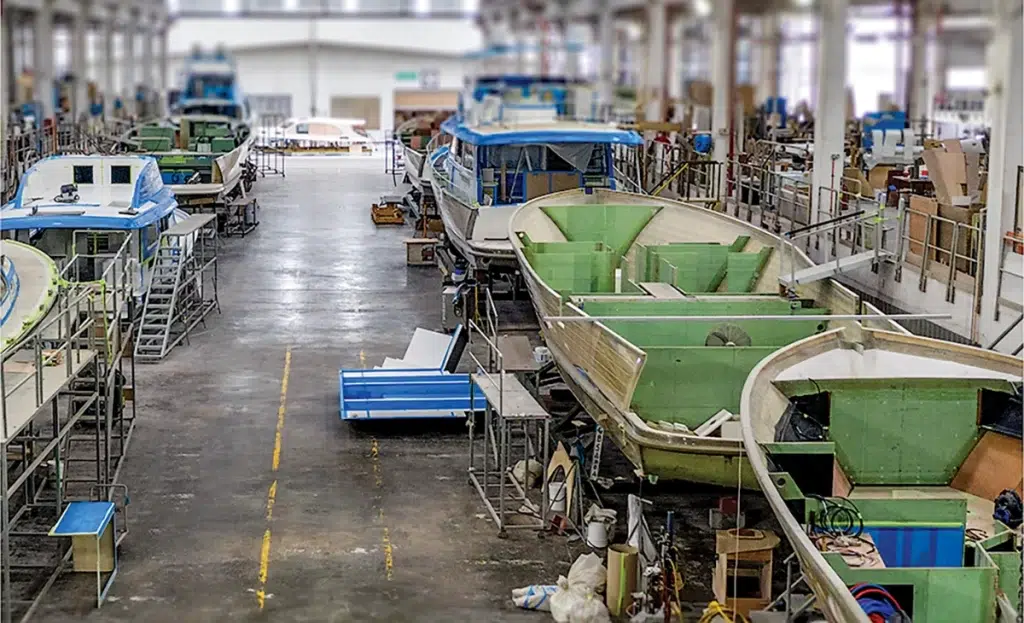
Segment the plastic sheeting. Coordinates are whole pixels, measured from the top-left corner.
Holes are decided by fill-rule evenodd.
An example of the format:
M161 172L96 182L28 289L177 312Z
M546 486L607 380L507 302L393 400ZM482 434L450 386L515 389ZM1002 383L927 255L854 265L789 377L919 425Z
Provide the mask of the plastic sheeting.
M577 170L582 172L586 172L594 150L597 146L595 144L581 143L576 143L572 144L546 144L545 146L564 160L569 163Z

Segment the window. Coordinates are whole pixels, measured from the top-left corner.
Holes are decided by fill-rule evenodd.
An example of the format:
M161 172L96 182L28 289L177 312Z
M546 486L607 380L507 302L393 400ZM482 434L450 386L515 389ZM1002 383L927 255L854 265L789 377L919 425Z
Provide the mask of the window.
M81 166L73 166L73 180L75 184L94 184L93 170L93 166L89 165L85 165Z
M127 165L111 165L111 184L131 184L131 167Z
M475 145L466 143L464 147L462 159L462 165L471 171L475 169Z
M295 132L299 134L309 134L309 124L297 124L295 127Z

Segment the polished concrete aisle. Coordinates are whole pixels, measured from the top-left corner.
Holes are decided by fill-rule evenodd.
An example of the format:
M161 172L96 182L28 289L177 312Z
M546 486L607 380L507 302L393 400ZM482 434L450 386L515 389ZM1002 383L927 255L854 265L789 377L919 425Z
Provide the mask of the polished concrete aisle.
M401 356L416 325L436 329L440 320L440 275L434 268L407 269L402 241L411 231L373 227L369 204L394 188L379 159L289 158L286 178L259 179L256 189L262 205L261 224L249 237L224 240L220 257L220 313L161 364L140 367L139 394L140 419L122 478L131 490L129 535L121 550L121 572L102 611L92 610L78 577L58 583L44 601L37 620L64 620L85 614L96 621L537 621L540 615L516 611L507 602L511 587L554 580L569 567L563 538L543 540L526 533L501 541L466 479L467 447L463 425L409 429L401 422L355 429L339 420L337 372L340 367L371 367L387 356Z

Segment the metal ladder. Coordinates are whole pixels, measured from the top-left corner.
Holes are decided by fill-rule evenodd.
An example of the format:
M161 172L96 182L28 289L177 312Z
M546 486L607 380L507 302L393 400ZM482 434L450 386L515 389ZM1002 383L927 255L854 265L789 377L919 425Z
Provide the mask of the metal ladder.
M163 358L169 350L170 338L175 308L179 301L179 293L185 260L181 247L165 243L170 242L162 239L154 259L151 277L135 347L135 357L140 361L157 361Z

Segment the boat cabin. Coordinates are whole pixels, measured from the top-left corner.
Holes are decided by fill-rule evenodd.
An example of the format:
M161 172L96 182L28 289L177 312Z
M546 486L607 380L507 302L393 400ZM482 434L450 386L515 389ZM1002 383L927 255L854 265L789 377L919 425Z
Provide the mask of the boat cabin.
M643 140L636 132L621 130L606 124L582 121L559 121L557 106L552 103L534 102L518 105L497 101L487 96L484 105L491 108L491 120L487 119L488 111L474 113L465 121L453 117L441 125L442 132L453 137L443 159L433 159L445 172L451 190L467 203L482 205L514 205L554 192L577 188L617 188L613 159L614 145L639 146Z
M141 264L136 288L143 288L145 279L143 269L151 263L159 243L160 233L184 217L171 190L163 182L155 159L147 156L55 156L39 162L23 174L15 199L0 208L0 231L5 238L32 244L61 264L76 255L113 256L123 244L128 235L132 235L130 254ZM102 274L102 266L96 265L96 275Z

